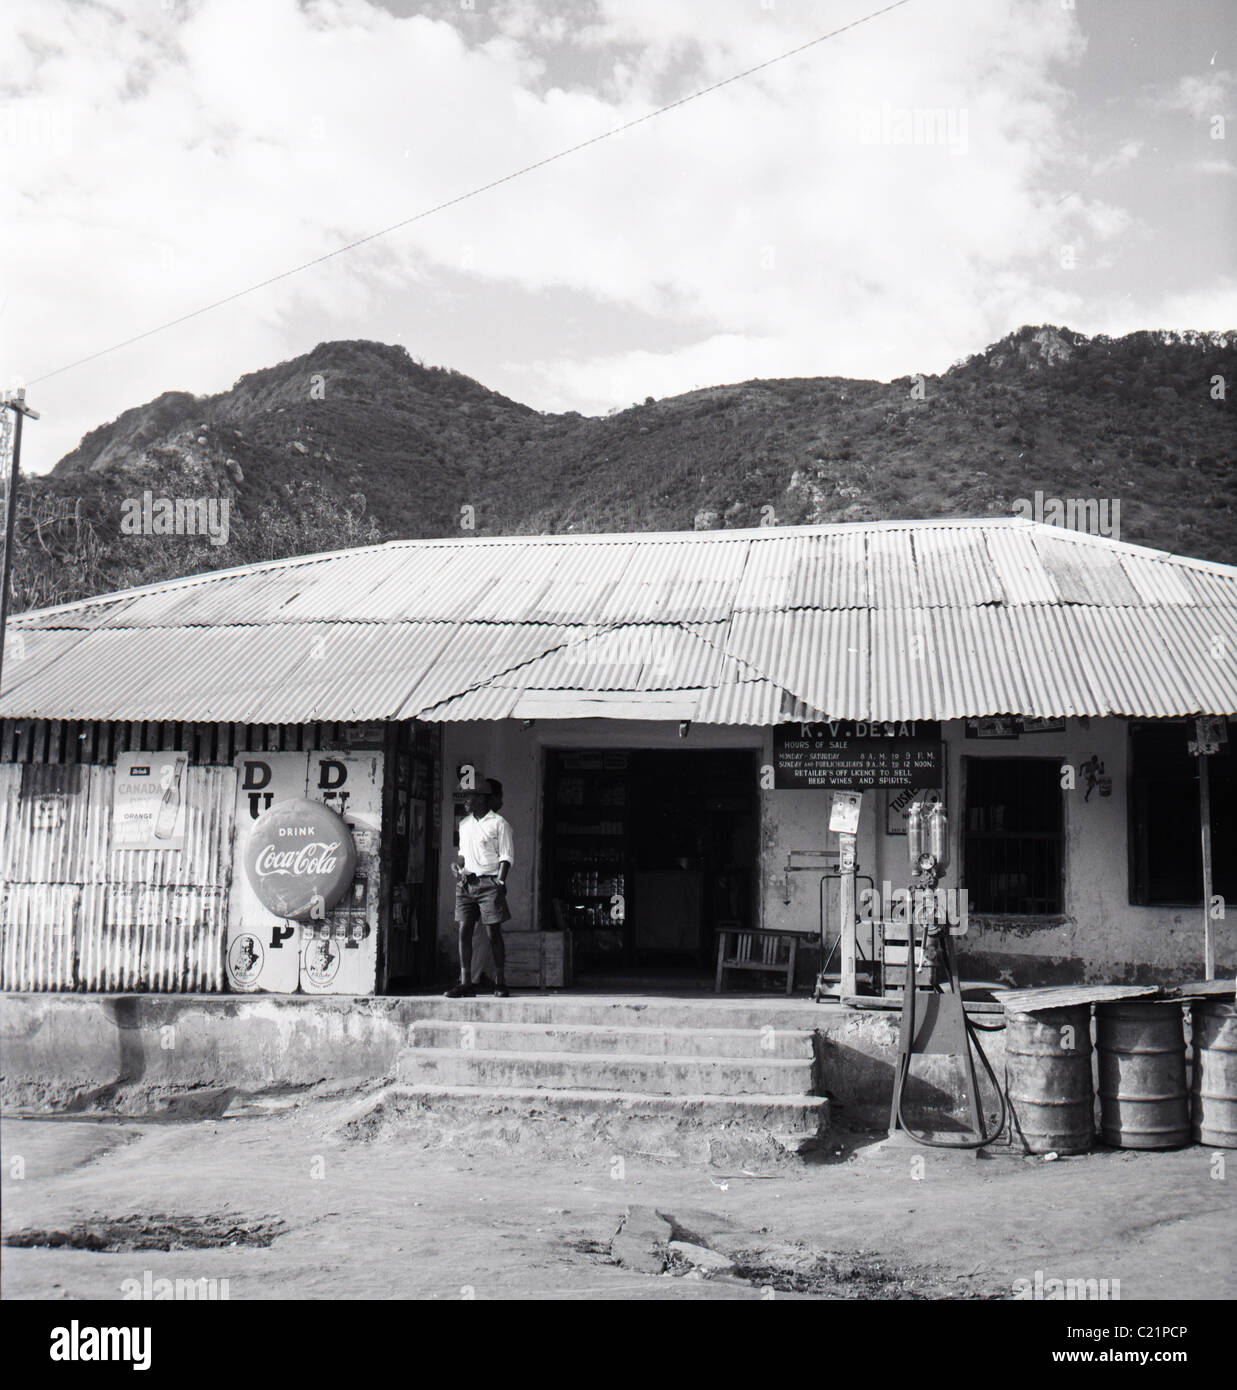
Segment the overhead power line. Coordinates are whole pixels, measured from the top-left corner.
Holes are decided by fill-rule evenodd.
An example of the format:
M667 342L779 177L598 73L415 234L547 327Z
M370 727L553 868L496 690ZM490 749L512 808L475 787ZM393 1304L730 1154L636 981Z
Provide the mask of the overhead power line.
M355 249L506 184L564 158L607 140L803 53L827 41L908 4L912 0L894 0L883 7L788 50L590 138L579 142L390 225L349 242L334 249L163 323L89 354L33 379L32 385L46 380L182 324Z

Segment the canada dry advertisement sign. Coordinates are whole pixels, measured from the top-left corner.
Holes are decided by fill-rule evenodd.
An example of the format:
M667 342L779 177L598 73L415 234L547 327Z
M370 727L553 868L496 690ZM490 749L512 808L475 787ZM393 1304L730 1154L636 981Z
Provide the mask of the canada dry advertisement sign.
M189 759L186 752L128 752L117 756L113 802L112 848L124 850L182 850L184 846L186 814L186 771Z

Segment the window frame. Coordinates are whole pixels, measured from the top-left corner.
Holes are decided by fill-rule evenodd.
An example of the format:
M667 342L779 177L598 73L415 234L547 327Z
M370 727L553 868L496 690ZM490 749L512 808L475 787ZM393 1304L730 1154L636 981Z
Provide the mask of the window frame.
M1128 904L1133 907L1171 911L1202 911L1201 838L1198 846L1200 878L1198 898L1192 901L1173 899L1153 899L1150 894L1148 825L1139 821L1142 803L1139 793L1140 773L1135 750L1135 737L1140 731L1171 728L1180 729L1186 742L1193 737L1193 718L1127 719L1125 723L1127 854ZM1211 802L1213 871L1217 855L1216 804L1213 785L1213 798ZM1195 784L1193 812L1200 826L1197 786L1197 772L1185 778L1186 782ZM1237 757L1237 750L1230 748L1225 757ZM1230 738L1233 723L1230 718ZM1218 891L1213 882L1213 892Z
M1037 763L1051 767L1059 801L1060 813L1059 830L1055 832L1026 832L1008 835L1008 839L1056 840L1059 844L1056 908L1038 912L1016 911L995 911L976 903L967 901L972 918L995 921L1030 920L1049 926L1069 919L1066 904L1068 833L1067 811L1068 802L1060 785L1060 769L1064 758L1036 752L1032 754L982 755L961 754L961 815L958 829L959 885L971 893L969 884L971 832L968 825L970 806L971 774L973 765ZM974 832L990 839L1002 838L991 832Z

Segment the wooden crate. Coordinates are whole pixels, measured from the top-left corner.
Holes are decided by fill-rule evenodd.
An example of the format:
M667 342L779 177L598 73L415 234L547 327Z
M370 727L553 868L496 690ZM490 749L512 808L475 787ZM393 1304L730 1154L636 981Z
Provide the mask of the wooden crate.
M503 938L506 955L505 973L507 985L512 988L562 988L571 984L572 972L571 932L567 931L519 931L505 933Z
M905 922L877 922L876 927L881 968L882 992L886 996L904 992L908 973L910 947ZM924 964L924 947L915 946L915 975L917 987L928 988L932 985L933 974L932 967Z

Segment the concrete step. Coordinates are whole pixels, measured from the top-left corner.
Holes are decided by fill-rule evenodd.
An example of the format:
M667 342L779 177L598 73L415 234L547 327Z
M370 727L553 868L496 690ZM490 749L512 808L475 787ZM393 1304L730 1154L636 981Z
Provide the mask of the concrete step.
M368 1099L363 1107L371 1112L377 1104L389 1113L413 1110L459 1118L508 1114L519 1120L543 1117L591 1121L601 1118L620 1127L628 1121L660 1121L672 1126L760 1132L775 1136L784 1144L786 1135L801 1141L821 1140L829 1130L829 1102L823 1098L777 1094L718 1095L714 1094L669 1095L581 1088L546 1090L523 1087L486 1087L401 1083L387 1088L377 1100Z
M699 998L569 994L516 994L506 1000L483 994L471 999L452 1000L440 995L417 996L407 1002L418 1020L525 1024L588 1025L622 1028L688 1028L760 1031L767 1028L800 1031L820 1027L825 1006L772 993L766 997L707 995Z
M413 1046L404 1050L397 1061L397 1081L429 1085L531 1088L535 1090L584 1089L597 1092L627 1091L662 1096L708 1095L724 1098L746 1095L806 1096L813 1088L814 1064L806 1059L751 1058L530 1051L480 1052L468 1049Z
M472 1050L478 1052L526 1052L608 1054L675 1057L700 1056L757 1060L788 1059L812 1061L814 1057L814 1033L803 1029L766 1028L760 1029L681 1027L623 1027L606 1024L552 1024L501 1022L463 1022L437 1019L415 1021L410 1031L410 1042L417 1047Z

